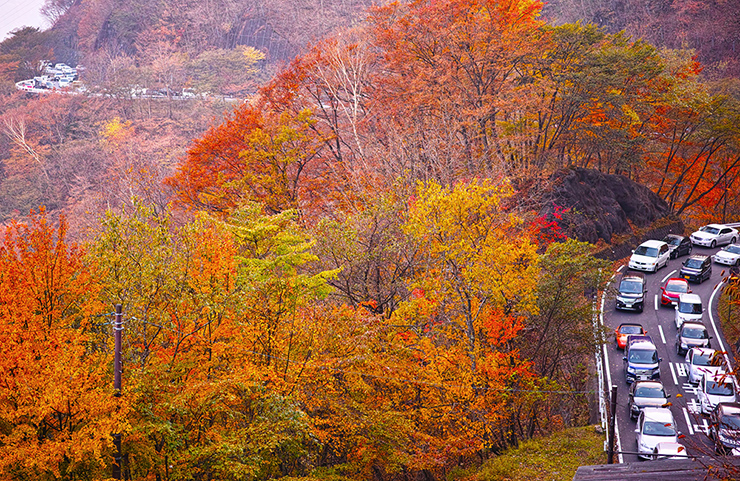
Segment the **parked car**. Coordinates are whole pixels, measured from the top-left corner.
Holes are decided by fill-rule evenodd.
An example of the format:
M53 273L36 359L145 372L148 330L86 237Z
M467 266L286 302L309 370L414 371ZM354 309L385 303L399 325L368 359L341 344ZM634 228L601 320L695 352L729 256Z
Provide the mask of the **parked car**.
M683 263L679 273L679 276L691 282L701 283L711 277L712 271L712 264L710 256L694 254L692 255Z
M705 325L701 323L692 321L690 322L684 322L678 332L676 342L676 351L679 356L685 355L688 350L694 347L701 347L710 348L711 346L710 342L711 338Z
M700 348L696 347L688 350L685 359L685 366L688 376L688 383L697 385L705 374L711 374L725 369L725 361L723 355L719 352L710 348Z
M740 245L736 244L730 244L719 251L712 256L713 261L716 263L731 266L740 266Z
M618 288L615 308L619 310L635 310L642 313L644 307L644 303L647 291L645 279L643 273L634 273L628 272L621 277Z
M738 231L731 227L720 224L709 224L692 233L690 237L692 244L701 246L714 248L718 245L729 244L735 243L738 238Z
M666 281L665 285L661 289L661 306L666 306L677 305L680 295L686 293L692 293L687 280L683 278L671 278Z
M616 344L618 349L625 349L629 335L644 335L647 333L644 329L640 324L634 323L622 323L615 331Z
M689 237L673 234L668 234L662 240L668 244L670 253L670 259L675 259L681 256L691 254L693 246Z
M639 416L635 430L638 454L640 458L650 459L657 444L664 442L678 442L678 434L673 416L669 408L655 407L647 407L642 410Z
M734 455L740 455L740 403L734 402L722 402L717 404L710 414L710 436L713 440L715 445L715 451L717 454Z
M634 420L638 418L640 411L646 407L666 407L670 395L666 393L662 383L659 381L636 381L630 387L629 393L628 408L630 414L630 418Z
M719 403L732 403L737 402L734 379L729 375L722 371L714 373L705 375L700 382L697 389L697 396L701 414L705 414L709 415Z
M652 380L660 378L660 370L659 363L663 360L658 357L657 349L650 336L646 335L638 336L630 335L628 339L623 359L625 376L627 384L640 380Z
M675 308L675 315L674 317L676 328L680 329L683 323L687 321L701 321L703 316L703 307L701 299L697 294L687 293L681 293L678 302Z
M654 272L668 264L670 256L670 251L668 245L664 241L650 240L643 243L634 250L628 264L630 269Z
M655 447L651 458L652 460L663 459L685 459L689 457L685 447L681 444L676 442L659 442Z

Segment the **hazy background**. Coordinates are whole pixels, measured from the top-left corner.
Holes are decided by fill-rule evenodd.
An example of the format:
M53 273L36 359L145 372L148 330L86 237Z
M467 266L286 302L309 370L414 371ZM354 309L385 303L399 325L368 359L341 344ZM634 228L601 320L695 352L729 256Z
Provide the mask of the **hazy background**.
M0 0L0 41L6 39L11 30L24 26L30 26L47 28L46 19L42 17L40 10L44 3L44 0Z

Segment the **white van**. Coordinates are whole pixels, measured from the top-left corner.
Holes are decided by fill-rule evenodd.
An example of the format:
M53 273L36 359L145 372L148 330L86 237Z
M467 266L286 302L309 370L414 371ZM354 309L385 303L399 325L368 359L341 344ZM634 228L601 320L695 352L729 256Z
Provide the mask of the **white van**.
M703 308L701 299L698 294L688 293L681 293L678 302L675 308L675 320L676 328L680 329L683 323L687 321L692 321L701 322L703 315Z

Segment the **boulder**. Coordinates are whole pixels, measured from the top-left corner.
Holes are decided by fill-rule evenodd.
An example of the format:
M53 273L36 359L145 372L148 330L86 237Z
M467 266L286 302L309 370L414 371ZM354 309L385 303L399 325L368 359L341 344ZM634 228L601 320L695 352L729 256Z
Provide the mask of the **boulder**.
M613 235L633 233L631 224L639 228L649 227L657 220L671 215L670 209L666 202L646 187L631 180L623 175L605 174L597 170L578 168L573 168L555 172L552 177L549 191L545 195L545 204L540 213L550 220L556 220L566 235L579 240L595 243L600 239L610 243Z

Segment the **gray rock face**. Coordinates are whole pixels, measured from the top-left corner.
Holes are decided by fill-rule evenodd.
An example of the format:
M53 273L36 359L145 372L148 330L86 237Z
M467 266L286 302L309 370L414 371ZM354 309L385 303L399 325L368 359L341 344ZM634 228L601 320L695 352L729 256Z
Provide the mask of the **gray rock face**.
M610 243L613 234L632 233L628 220L637 227L647 227L658 219L670 215L670 210L667 204L648 188L621 175L604 174L595 170L576 168L557 172L553 175L550 194L546 196L547 202L541 212L549 220L555 220L557 212L562 211L562 219L556 220L567 236L595 244L600 238Z

